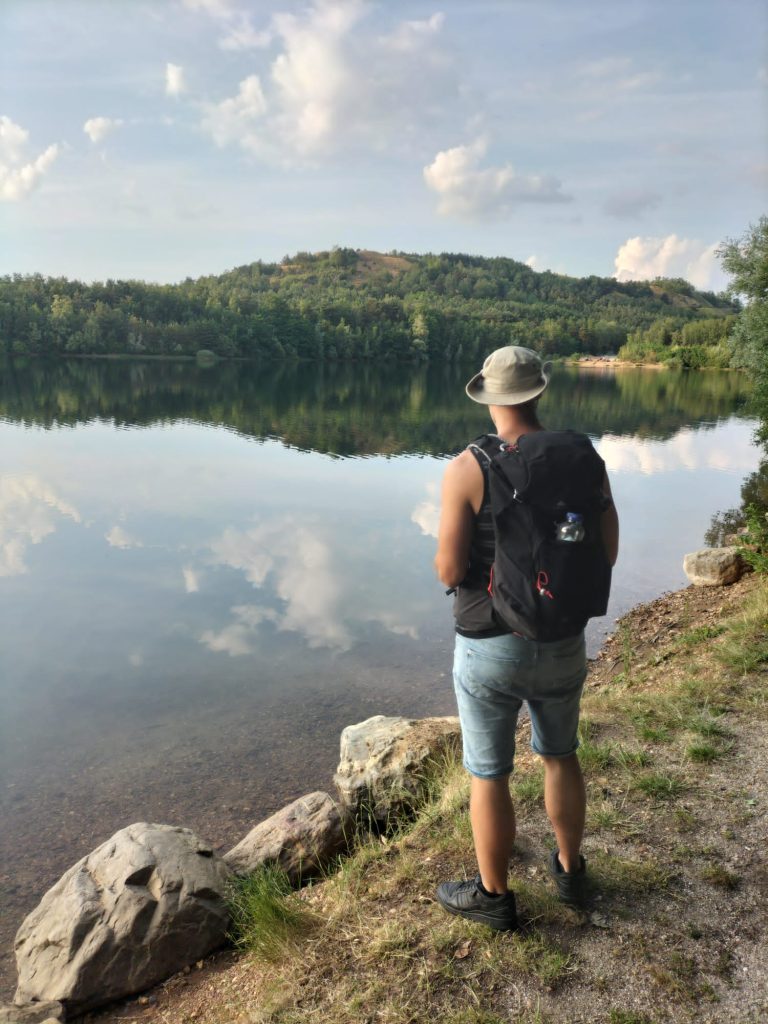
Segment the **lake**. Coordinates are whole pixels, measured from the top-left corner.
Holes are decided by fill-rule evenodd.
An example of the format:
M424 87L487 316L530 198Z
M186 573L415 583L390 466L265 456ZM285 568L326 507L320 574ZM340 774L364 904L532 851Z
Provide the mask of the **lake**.
M266 366L227 363L204 369L192 363L63 360L0 363L0 880L3 995L12 989L10 946L17 925L64 869L119 828L138 819L186 825L225 849L262 818L302 792L330 786L342 727L375 714L419 716L455 712L450 679L452 636L450 602L432 573L440 480L445 460L489 426L484 410L464 397L463 386L475 367ZM623 529L609 616L589 626L592 654L616 617L632 605L684 584L682 555L701 546L713 513L739 504L741 482L760 462L746 408L748 381L736 373L558 367L539 410L547 427L576 427L591 434L609 469Z

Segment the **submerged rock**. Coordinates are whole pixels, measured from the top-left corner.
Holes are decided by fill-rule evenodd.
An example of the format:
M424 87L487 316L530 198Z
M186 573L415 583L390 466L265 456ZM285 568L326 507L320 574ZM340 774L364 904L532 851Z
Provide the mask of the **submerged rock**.
M222 895L232 872L220 857L189 829L159 824L137 823L124 828L69 869L47 893L17 931L15 946L18 974L16 1004L39 1000L60 1000L70 1012L79 1013L150 987L224 944L230 918Z
M706 548L685 555L683 565L685 573L691 582L697 586L716 586L729 585L739 580L745 571L745 563L736 546L717 548Z
M413 720L400 717L375 716L365 721L347 727L342 731L340 759L335 780L343 805L356 817L365 816L385 826L393 819L412 808L426 794L432 763L451 750L457 750L460 744L459 718L449 717Z
M273 864L283 869L295 885L303 878L315 877L331 860L347 846L347 816L326 792L313 792L296 800L253 828L234 848L224 855L224 860L238 875L248 874L267 864Z

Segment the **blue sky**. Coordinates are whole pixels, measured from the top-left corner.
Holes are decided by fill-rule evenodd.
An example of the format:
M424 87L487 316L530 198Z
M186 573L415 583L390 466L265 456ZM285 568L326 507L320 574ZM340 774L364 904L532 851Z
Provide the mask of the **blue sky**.
M456 251L509 256L561 272L643 278L666 274L718 289L725 284L713 251L722 238L739 235L767 209L766 97L768 71L766 6L758 0L577 0L370 2L363 0L151 0L4 0L0 6L0 273L39 272L93 280L114 277L169 281L337 244L382 250Z

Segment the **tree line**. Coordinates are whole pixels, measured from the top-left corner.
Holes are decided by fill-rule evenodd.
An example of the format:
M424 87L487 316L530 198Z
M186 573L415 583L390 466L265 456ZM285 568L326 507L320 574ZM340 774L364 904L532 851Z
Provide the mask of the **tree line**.
M647 333L663 323L663 337L685 337L680 346L720 363L738 304L723 296L697 291L685 281L674 279L623 283L600 277L574 278L548 272L540 273L515 260L455 254L428 255L388 254L340 248L318 254L300 253L279 263L255 262L221 274L164 285L110 280L91 284L36 274L0 277L0 345L7 353L43 355L148 355L193 356L203 349L218 356L286 360L318 360L475 361L496 347L511 343L527 345L547 355L602 354L627 345L639 356ZM690 356L682 356L677 365L691 365Z

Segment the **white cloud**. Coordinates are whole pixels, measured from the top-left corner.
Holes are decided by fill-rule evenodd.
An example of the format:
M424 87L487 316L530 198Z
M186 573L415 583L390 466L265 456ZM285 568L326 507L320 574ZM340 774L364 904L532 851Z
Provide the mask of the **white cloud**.
M361 0L316 0L298 13L275 13L267 27L258 31L245 15L225 21L229 32L219 42L225 49L242 49L277 44L278 51L266 76L251 75L240 83L238 94L204 108L203 126L219 145L235 144L254 155L277 161L314 160L327 153L362 145L380 152L409 138L421 138L423 121L449 102L455 93L455 71L435 42L444 21L439 13L423 21L403 21L390 36L373 36L364 23L372 8Z
M382 44L395 50L410 51L420 48L427 39L438 34L441 30L445 21L445 15L441 12L436 12L430 18L422 20L409 20L402 22L390 36L382 37Z
M637 91L645 87L657 84L663 80L663 74L656 70L637 70L631 57L609 57L588 62L582 64L579 70L582 78L588 81L601 90L608 88L624 92Z
M99 143L117 127L123 124L122 119L113 119L101 116L89 119L83 124L83 130L89 137L93 143Z
M684 470L699 471L706 469L746 473L755 468L755 450L748 433L714 443L711 431L685 428L667 440L662 441L607 434L603 435L596 447L610 472L633 473L648 475Z
M32 192L56 159L59 153L59 147L56 143L49 146L35 158L25 163L25 152L28 141L29 133L4 114L0 119L0 199L8 201L17 201L24 198Z
M56 494L54 490L35 475L0 477L0 577L20 575L29 571L25 562L26 549L31 544L38 544L57 529L55 513L80 524L82 518L75 508Z
M278 617L276 612L272 609L254 605L242 605L231 608L235 621L218 631L205 630L199 640L212 651L227 653L231 658L255 653L256 630L261 623L267 621L276 621Z
M716 254L718 242L707 244L697 240L681 238L674 233L664 237L636 236L628 239L621 245L615 259L615 276L618 281L648 280L658 277L682 277L699 289L711 289L722 286L725 277L720 270Z
M438 488L436 483L431 482L426 485L428 496L427 500L420 502L414 509L411 515L411 521L419 526L423 535L437 538L439 525L440 511L438 500Z
M105 534L105 538L110 546L122 549L138 548L143 547L143 543L123 529L120 525L116 525Z
M165 90L167 95L176 97L182 95L186 90L186 84L184 70L182 66L167 62L165 72Z
M469 144L458 146L438 153L432 163L423 170L425 182L439 197L438 211L441 215L468 220L485 220L501 216L508 216L517 204L529 202L555 203L569 201L571 197L563 194L559 179L545 175L520 175L509 162L501 166L482 168L480 163L487 150L487 140L480 138Z
M536 269L540 266L540 262L539 257L534 254L532 254L524 261L526 265L532 269Z
M233 15L233 6L230 0L183 0L184 6L193 11L202 11L214 17L226 19Z
M266 102L259 77L252 74L241 82L237 96L209 106L203 121L203 127L209 131L217 145L239 144L244 148L254 150L258 149L260 141L258 127L267 109Z
M200 576L199 572L191 567L183 567L182 572L185 589L187 593L197 593L200 588Z

